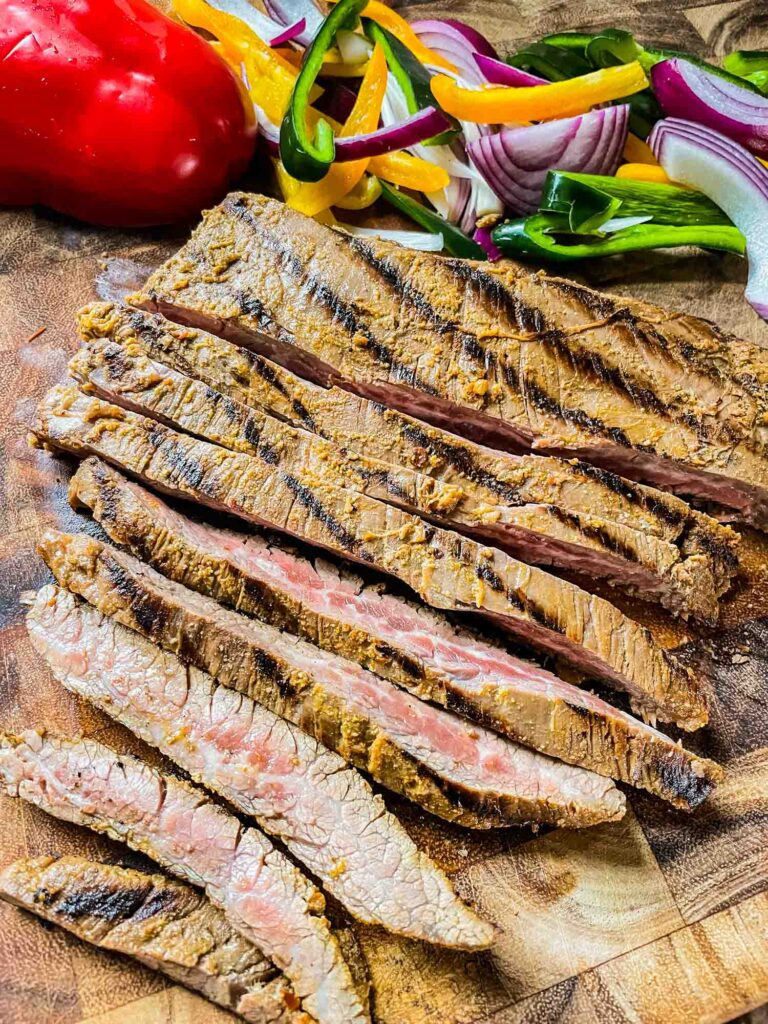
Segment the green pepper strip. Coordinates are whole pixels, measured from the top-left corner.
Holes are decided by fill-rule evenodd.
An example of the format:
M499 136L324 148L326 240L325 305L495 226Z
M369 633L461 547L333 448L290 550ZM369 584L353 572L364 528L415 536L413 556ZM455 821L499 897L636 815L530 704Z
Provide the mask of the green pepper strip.
M529 217L500 224L492 231L492 240L505 255L556 262L567 262L641 250L686 246L690 246L727 251L743 256L745 252L745 239L736 227L720 225L697 225L680 227L647 223L623 229L610 236L589 242L566 243L557 240L553 235L568 235L568 219L556 214L539 213Z
M487 260L487 254L481 246L435 212L381 180L382 197L392 206L429 232L442 234L444 247L449 254L456 257L480 260Z
M744 77L753 73L768 70L768 50L738 50L727 55L723 60L723 67L731 73L740 77Z
M364 32L373 43L381 45L389 69L402 89L405 97L409 114L414 114L427 107L437 106L430 84L432 76L427 69L404 44L391 33L369 19L363 19ZM458 121L446 114L453 127L423 142L427 145L441 144L451 141L456 135L460 127Z
M330 124L323 118L318 119L313 140L306 119L306 112L310 102L310 93L322 67L325 53L333 46L338 29L354 26L367 0L340 0L333 7L323 22L305 53L300 71L295 83L287 110L282 122L280 136L280 154L284 167L290 175L300 181L315 182L323 178L333 162L335 155L334 133Z
M566 48L541 42L532 44L506 58L506 63L512 66L538 75L550 81L563 81L586 74L592 69L590 64L576 48Z
M545 181L540 207L540 211L567 215L570 230L579 232L592 231L614 216L651 216L655 224L676 226L713 225L730 225L730 221L724 212L707 197L700 193L679 186L563 171L550 171Z

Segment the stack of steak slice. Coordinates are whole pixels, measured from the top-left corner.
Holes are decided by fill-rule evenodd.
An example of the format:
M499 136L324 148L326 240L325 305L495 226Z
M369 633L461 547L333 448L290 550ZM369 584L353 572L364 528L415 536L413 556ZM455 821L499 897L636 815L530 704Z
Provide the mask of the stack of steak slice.
M693 808L706 798L721 774L717 766L690 753L662 734L585 691L450 624L438 614L370 585L319 560L313 562L257 535L248 536L193 521L98 459L89 458L81 464L70 483L70 500L75 507L88 507L110 537L171 579L359 664L422 697L453 709L539 751L648 790L682 808Z
M357 919L406 935L453 947L476 949L489 945L492 930L456 897L445 875L418 849L361 776L335 755L262 707L213 681L57 587L41 589L27 619L32 641L64 686L106 711L140 737L281 840L289 849ZM624 805L619 793L614 793L614 805Z
M618 300L565 281L527 272L507 263L497 268L413 252L385 242L346 237L266 197L234 193L210 213L180 252L154 273L135 302L185 324L202 327L248 346L321 384L334 383L495 447L578 457L603 468L716 502L759 526L768 523L768 462L763 434L768 402L768 354L756 346L725 336L710 323L629 300Z
M23 798L57 818L85 825L149 856L182 879L204 888L213 905L223 910L233 927L272 959L290 981L303 1007L320 1024L367 1024L370 1016L338 943L322 914L325 905L321 892L255 828L244 828L238 819L210 801L199 790L91 739L71 740L30 730L20 735L0 734L0 786L9 795Z
M340 759L299 734L265 707L295 723L385 785L444 817L475 828L531 821L580 826L622 816L625 799L605 778L546 758L419 700L352 664L229 610L168 580L132 557L82 535L70 536L48 532L41 544L42 553L59 581L119 622L143 634L202 671L188 680L184 705L176 711L163 700L162 681L174 671L183 680L186 670L171 653L162 659L156 648L89 609L71 609L72 595L59 591L58 611L32 618L33 638L63 683L117 715L123 723L284 840L290 848L356 916L383 924L390 929L452 945L478 945L470 927L465 942L452 918L470 912L449 902L422 896L442 878L429 862L420 863L415 848L354 772L342 770ZM242 724L244 749L273 746L277 760L283 749L291 767L282 783L283 796L274 789L274 770L259 786L247 787L220 759L214 731L205 724L211 719ZM396 903L386 903L386 891L366 905L371 885L370 862L375 848ZM62 676L70 646L85 653L89 666L87 677ZM175 718L197 753L193 756L164 739ZM355 830L344 836L344 805L357 805ZM125 673L111 668L113 659L119 668L132 661L132 691L125 697ZM326 834L304 834L302 820L326 822ZM414 921L399 918L396 907L421 906ZM126 650L121 658L99 656L102 648ZM441 927L433 928L430 916L440 904ZM211 686L208 671L230 690ZM252 734L259 726L267 739Z
M146 410L190 431L237 450L251 451L273 416L332 443L315 443L316 461L330 462L367 493L403 506L418 501L417 511L498 546L525 561L569 569L659 601L674 611L714 622L719 600L736 568L736 534L672 496L621 479L588 466L540 456L516 456L493 451L338 388L328 390L312 384L256 354L210 334L175 325L159 316L98 302L77 314L81 337L88 343L70 364L70 372L89 389L105 398ZM413 473L426 476L443 487L432 487Z
M73 385L52 388L39 407L33 429L39 441L79 456L96 454L167 493L233 513L253 523L270 526L398 577L435 607L483 614L530 642L569 659L578 666L628 692L636 706L665 721L674 721L685 728L697 728L707 721L706 699L698 680L671 655L656 645L649 631L604 600L537 569L455 533L437 528L402 510L319 479L314 467L296 465L296 451L262 446L256 456L237 453L181 433L112 404L82 395Z
M58 925L102 949L127 955L202 995L252 1024L306 1024L310 1022L291 986L255 945L231 927L224 914L193 888L161 876L92 861L77 856L55 857L46 856L15 861L0 872L0 898Z

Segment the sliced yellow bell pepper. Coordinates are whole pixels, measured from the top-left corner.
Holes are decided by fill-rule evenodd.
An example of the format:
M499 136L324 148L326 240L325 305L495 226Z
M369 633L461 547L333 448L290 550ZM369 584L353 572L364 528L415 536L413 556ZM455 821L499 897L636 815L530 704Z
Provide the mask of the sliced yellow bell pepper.
M398 151L370 159L368 170L372 173L390 183L417 191L432 192L445 188L450 183L450 176L443 168L403 151Z
M653 166L660 166L651 149L646 142L632 133L628 133L623 152L623 159L629 163L640 164L647 164Z
M173 0L175 10L187 24L204 29L216 37L230 64L237 66L244 63L252 97L271 119L276 122L280 121L288 104L297 74L297 69L286 59L270 47L247 25L237 17L209 6L204 0Z
M636 61L628 64L605 68L573 79L532 87L493 86L478 90L461 87L450 77L443 75L432 77L431 84L432 92L439 105L448 113L462 120L478 123L499 124L510 121L543 120L565 117L587 112L595 105L631 95L647 87L648 81L640 63Z
M666 184L674 184L660 165L656 166L644 163L626 163L618 168L615 175L617 178L647 182Z
M369 207L380 197L382 189L378 178L370 174L364 174L360 181L343 197L334 204L345 210L360 210Z
M296 188L291 184L294 180L283 170L278 173L278 179L289 206L313 217L345 196L360 181L370 162L370 158L363 159L333 164L327 174L318 182L298 183ZM383 50L377 44L368 63L368 69L362 80L359 91L350 115L339 133L339 137L348 137L373 131L377 128L386 89L388 70Z

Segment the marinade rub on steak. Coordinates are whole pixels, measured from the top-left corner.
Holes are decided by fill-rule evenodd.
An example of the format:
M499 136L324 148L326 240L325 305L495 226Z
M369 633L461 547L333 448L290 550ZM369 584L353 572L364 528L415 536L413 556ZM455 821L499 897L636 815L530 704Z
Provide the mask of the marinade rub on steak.
M20 735L0 734L0 786L8 795L22 798L55 817L89 827L146 854L185 881L203 887L212 903L223 911L232 926L265 953L288 976L303 1007L320 1024L362 1024L371 1020L336 940L322 914L325 903L321 893L259 830L247 827L197 789L91 739L71 739L30 730Z
M421 698L439 703L544 753L646 789L686 810L703 802L722 775L718 766L685 750L667 736L593 695L449 622L438 613L373 585L321 558L304 558L276 540L215 527L189 518L93 456L82 462L70 482L70 500L75 508L88 507L109 536L169 578L344 657L410 690Z
M421 858L397 823L354 770L342 771L340 759L282 722L288 719L369 773L379 782L449 819L474 828L533 821L573 826L587 825L623 815L624 799L606 779L536 754L418 699L354 665L263 624L241 616L165 578L132 557L82 535L71 536L47 532L39 548L58 580L102 611L232 688L210 698L222 718L264 720L265 739L248 734L246 747L262 746L296 752L280 791L268 772L258 797L232 783L213 750L204 767L189 764L184 751L165 751L217 791L222 789L209 780L223 778L227 799L258 817L264 828L281 836L293 851L358 916L410 934L451 945L474 945L471 927L463 944L453 919L469 913L461 905L442 907L443 927L433 925L431 904L416 897L443 878L427 858ZM136 665L158 658L157 648L97 617L88 619L92 630L131 648ZM187 695L185 708L195 735L205 728L206 715L196 709L209 701L210 681ZM368 893L370 861L378 855L384 862L384 899ZM154 696L149 721L159 718L160 735L173 709L161 712L162 699ZM127 709L134 731L150 725L133 704ZM183 677L185 668L171 655L157 662ZM304 822L314 817L325 831L306 836ZM90 657L108 681L110 664L100 665L95 641ZM401 907L421 905L413 920L403 919ZM356 807L357 831L345 837L344 829L352 825L351 806ZM94 669L86 686L97 693L99 673ZM38 630L38 643L44 646L49 630ZM206 749L206 738L195 740L200 751ZM147 687L155 676L147 669Z
M274 835L358 918L413 937L473 949L489 945L492 930L456 897L445 875L417 848L365 781L339 758L273 714L210 679L57 587L41 590L26 619L31 639L64 686L101 708L185 769L191 776L219 794Z
M166 877L71 856L57 857L45 856L14 861L0 872L0 898L61 927L97 947L131 957L206 997L252 1024L311 1024L311 1018L299 1008L301 1004L291 987L255 945L234 929L220 909L214 907L201 892Z
M725 335L709 322L631 300L604 295L565 280L532 273L506 261L492 266L414 252L382 241L344 236L267 197L234 193L206 215L188 243L152 276L133 301L183 323L208 329L242 343L320 383L335 383L495 447L573 456L618 473L719 503L759 526L768 524L768 463L765 434L768 411L768 353L757 346Z
M151 414L236 450L250 451L263 433L276 428L261 412L326 440L314 446L297 442L297 458L312 458L316 469L346 473L352 484L373 496L404 506L416 500L416 511L495 544L524 561L570 569L589 578L601 577L624 590L661 603L679 614L716 621L719 600L736 569L737 534L670 495L572 461L494 451L339 388L326 389L306 381L260 355L205 332L178 326L158 315L109 303L93 303L78 313L79 331L86 343L70 363L70 373L101 397ZM421 475L444 487L443 501L435 484L431 489ZM334 454L328 442L344 450Z
M317 481L311 470L301 477L281 466L291 454L267 447L257 457L236 453L172 430L159 423L80 393L67 383L51 390L38 408L33 429L39 441L80 456L96 454L164 492L230 512L256 524L270 526L398 577L434 607L487 616L530 642L568 658L578 666L628 692L637 708L688 729L699 727L707 721L707 703L699 680L672 656L656 645L649 631L604 600L494 549L427 523L399 509L363 495Z

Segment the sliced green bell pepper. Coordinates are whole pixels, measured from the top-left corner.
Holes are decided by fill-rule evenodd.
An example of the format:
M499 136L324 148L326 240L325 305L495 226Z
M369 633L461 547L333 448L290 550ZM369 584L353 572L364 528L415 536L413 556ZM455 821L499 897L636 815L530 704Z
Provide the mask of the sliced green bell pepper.
M584 75L593 69L582 53L575 48L566 48L541 42L531 44L506 58L506 63L512 66L539 76L553 82L566 80Z
M628 227L606 236L591 236L591 241L584 241L584 236L575 236L570 232L567 215L539 213L532 216L502 223L493 230L491 236L494 243L505 255L519 258L562 263L634 251L685 246L694 246L725 251L744 256L746 240L736 227L721 225L700 225L678 226L644 223Z
M598 229L602 223L616 216L651 216L655 224L676 226L711 225L731 225L727 215L706 196L693 190L671 185L620 178L550 170L545 181L540 207L540 211L567 215L570 230L581 232Z
M430 83L432 76L425 66L415 57L411 50L391 33L370 19L363 19L364 34L374 43L382 47L388 67L404 93L409 114L414 114L425 108L438 106L432 93ZM451 141L456 135L460 128L458 121L446 114L453 127L425 141L426 145L442 144Z
M408 217L429 232L442 234L444 246L447 252L456 257L479 260L487 259L486 252L480 245L438 214L382 180L381 185L382 197L394 208Z
M313 139L306 120L306 112L310 102L310 93L322 67L325 53L334 45L337 31L344 28L354 28L368 0L339 0L321 24L305 54L281 127L280 138L280 154L283 165L290 175L300 181L313 182L321 180L328 171L335 157L334 133L330 124L323 118L318 119Z

